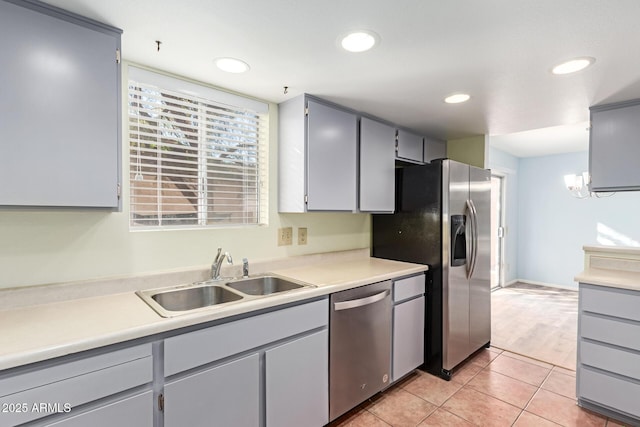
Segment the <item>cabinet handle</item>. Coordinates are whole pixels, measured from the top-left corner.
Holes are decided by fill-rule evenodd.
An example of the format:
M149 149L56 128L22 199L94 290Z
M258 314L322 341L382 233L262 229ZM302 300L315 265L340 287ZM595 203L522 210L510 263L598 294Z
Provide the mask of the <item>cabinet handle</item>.
M390 295L390 290L386 290L374 295L359 299L346 301L342 302L338 302L334 303L334 310L337 311L355 308L365 306L379 301L385 298Z

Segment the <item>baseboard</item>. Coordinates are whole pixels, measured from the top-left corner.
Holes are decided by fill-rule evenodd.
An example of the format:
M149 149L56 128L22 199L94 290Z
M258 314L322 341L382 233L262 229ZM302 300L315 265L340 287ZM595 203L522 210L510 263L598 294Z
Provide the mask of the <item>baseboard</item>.
M520 281L517 279L515 279L510 281L503 285L505 286L502 287L507 287L511 286L515 284Z
M542 282L523 279L519 279L509 282L507 286L513 285L517 282L533 285L543 286L553 288L554 288L577 291L578 289L577 285L573 286L557 284Z

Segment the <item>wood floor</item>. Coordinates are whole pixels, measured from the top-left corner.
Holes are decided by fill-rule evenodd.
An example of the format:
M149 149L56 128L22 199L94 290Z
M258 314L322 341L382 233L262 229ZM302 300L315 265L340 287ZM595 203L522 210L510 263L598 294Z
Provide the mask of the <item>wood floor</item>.
M492 337L491 344L496 347L569 369L576 370L578 292L518 283L512 286L492 291Z

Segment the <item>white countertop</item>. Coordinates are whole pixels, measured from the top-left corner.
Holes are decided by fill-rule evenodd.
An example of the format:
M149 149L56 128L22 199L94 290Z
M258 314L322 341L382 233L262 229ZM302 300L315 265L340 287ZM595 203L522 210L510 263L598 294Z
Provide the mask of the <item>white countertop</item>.
M592 246L584 246L585 258L585 270L575 277L576 281L595 285L634 290L640 291L640 248L636 247Z
M213 307L209 310L168 318L161 317L133 292L128 292L24 307L0 311L0 370L6 369L155 334L293 302L300 301L371 283L419 273L427 270L428 266L374 258L364 258L345 261L319 263L307 266L272 270L276 274L309 283L318 287L241 302L223 307Z

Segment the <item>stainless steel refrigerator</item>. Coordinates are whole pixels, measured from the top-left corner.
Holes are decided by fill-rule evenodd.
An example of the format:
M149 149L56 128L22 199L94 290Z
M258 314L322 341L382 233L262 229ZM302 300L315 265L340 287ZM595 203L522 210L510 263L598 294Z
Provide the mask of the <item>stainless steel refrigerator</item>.
M490 234L491 190L490 171L446 159L423 165L396 169L396 205L394 214L377 214L372 216L372 256L428 265L425 313L425 360L422 369L450 380L452 370L478 349L489 346L491 333L490 266Z

